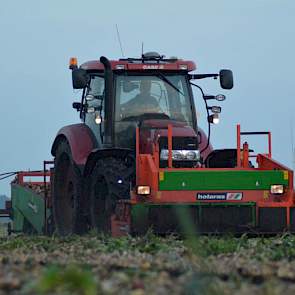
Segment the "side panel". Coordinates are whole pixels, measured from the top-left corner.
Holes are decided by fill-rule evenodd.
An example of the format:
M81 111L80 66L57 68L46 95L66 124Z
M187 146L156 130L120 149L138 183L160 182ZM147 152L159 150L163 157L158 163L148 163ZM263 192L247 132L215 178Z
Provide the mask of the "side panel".
M13 218L12 216L13 222L13 230L18 231L24 231L24 219L34 228L37 233L42 234L44 227L44 200L42 196L35 193L29 189L28 189L14 183L11 188L12 192L12 202ZM50 211L48 211L46 216L50 216Z
M51 150L52 155L55 156L56 149L60 140L65 139L67 140L70 146L74 162L79 166L85 165L88 156L93 149L97 147L97 142L91 130L87 125L81 123L79 124L75 124L63 127L64 128L60 129L56 137Z
M269 190L272 183L273 184L282 184L288 187L288 179L285 172L280 170L266 171L243 171L235 170L233 171L186 171L185 173L181 171L165 171L159 183L159 189L162 190L235 190Z

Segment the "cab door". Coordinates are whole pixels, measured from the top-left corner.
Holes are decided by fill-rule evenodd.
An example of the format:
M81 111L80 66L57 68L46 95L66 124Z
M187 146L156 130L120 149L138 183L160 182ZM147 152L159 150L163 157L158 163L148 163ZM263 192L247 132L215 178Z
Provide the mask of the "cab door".
M85 119L85 123L89 126L96 138L99 146L101 146L103 142L104 134L104 104L105 100L104 89L104 85L105 85L103 77L98 75L91 75L90 82L86 90L85 101L85 113L84 117Z

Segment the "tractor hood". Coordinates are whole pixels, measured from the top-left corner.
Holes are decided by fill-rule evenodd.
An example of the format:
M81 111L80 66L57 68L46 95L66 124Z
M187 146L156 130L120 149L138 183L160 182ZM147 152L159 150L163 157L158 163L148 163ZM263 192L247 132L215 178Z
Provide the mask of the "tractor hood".
M141 128L156 129L167 129L169 124L173 126L171 127L182 128L188 128L192 130L193 130L192 128L187 125L187 123L173 120L157 119L150 119L142 121L141 126Z
M198 149L198 144L197 135L193 128L189 126L184 122L169 120L149 119L142 122L140 126L140 145L142 153L152 153L152 145L158 141L163 145L167 145L168 129L169 124L172 126L173 148L178 149Z

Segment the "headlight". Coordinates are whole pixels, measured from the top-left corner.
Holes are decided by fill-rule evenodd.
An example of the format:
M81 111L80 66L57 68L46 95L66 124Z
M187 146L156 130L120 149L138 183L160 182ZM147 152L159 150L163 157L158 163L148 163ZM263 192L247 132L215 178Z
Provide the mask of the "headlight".
M178 161L195 161L200 160L200 154L199 150L172 150L172 159ZM160 155L160 159L163 160L168 160L169 153L167 149L162 149Z
M138 186L137 189L137 194L140 195L149 195L151 191L149 186Z
M187 160L198 160L199 158L199 150L198 152L197 150L198 153L195 152L197 151L189 151L186 153L186 156Z
M271 186L270 190L271 194L275 194L279 195L284 193L284 186L282 185L271 185Z

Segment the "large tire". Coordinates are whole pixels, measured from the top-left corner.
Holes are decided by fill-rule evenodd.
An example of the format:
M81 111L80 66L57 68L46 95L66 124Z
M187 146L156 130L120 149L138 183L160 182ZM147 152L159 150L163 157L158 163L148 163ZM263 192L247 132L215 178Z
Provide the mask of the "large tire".
M118 158L109 157L104 159L98 160L91 174L87 178L87 184L85 187L85 193L89 201L89 214L91 227L102 233L111 234L111 217L115 210L116 202L121 199L130 199L130 188L134 181L135 170L133 161L129 161Z
M83 222L83 210L81 205L82 187L82 178L79 170L73 161L70 147L66 140L62 140L59 144L57 148L54 163L54 177L53 181L54 185L52 198L53 216L57 233L63 236L82 233L85 225Z

